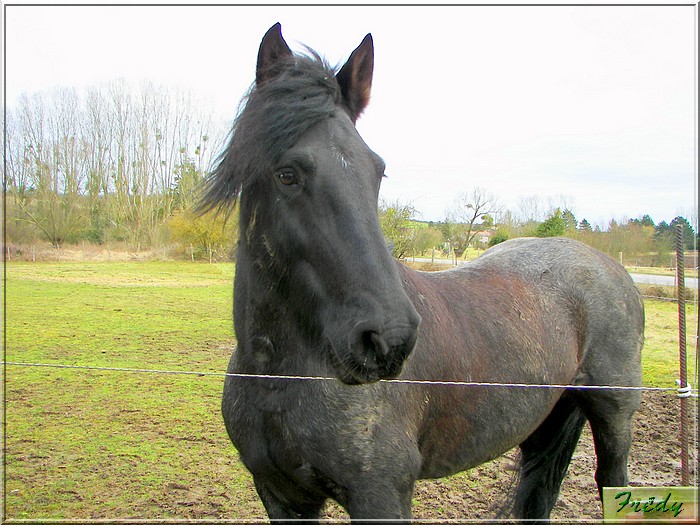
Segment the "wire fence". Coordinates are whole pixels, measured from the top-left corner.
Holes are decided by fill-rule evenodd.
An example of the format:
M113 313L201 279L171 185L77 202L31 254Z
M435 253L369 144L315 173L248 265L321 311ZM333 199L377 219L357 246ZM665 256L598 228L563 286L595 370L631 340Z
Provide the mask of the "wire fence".
M415 385L450 386L463 387L502 387L528 389L608 390L659 391L676 392L678 397L698 397L698 390L690 385L680 386L676 379L676 387L662 387L630 385L593 385L559 384L522 383L510 382L490 382L446 380L400 379L380 379L380 383ZM249 379L299 381L338 381L336 377L318 376L286 375L212 372L210 371L173 370L83 365L74 365L54 363L33 363L5 361L1 363L6 366L48 368L133 373L173 375L185 375L189 376Z

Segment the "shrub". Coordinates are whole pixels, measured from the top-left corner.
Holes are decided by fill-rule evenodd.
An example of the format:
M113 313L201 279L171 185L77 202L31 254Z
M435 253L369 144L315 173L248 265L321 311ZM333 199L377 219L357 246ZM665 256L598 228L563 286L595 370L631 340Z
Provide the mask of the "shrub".
M236 217L225 218L214 211L209 212L203 215L198 215L191 211L178 211L168 220L168 226L173 240L181 245L183 252L187 253L193 261L197 259L205 259L211 262L215 260L226 260L230 259L238 235L238 226Z

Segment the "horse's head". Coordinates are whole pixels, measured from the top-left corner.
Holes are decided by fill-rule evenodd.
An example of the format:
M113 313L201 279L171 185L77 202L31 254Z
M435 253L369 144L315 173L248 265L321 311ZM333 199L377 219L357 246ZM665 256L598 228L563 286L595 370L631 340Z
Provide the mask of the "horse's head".
M231 203L240 194L240 222L239 265L245 257L254 273L250 278L262 280L290 318L270 319L269 323L289 323L309 341L323 349L337 376L346 383L364 383L397 376L416 341L420 318L403 289L397 266L388 250L379 225L377 206L379 188L384 172L384 162L364 142L353 125L368 103L373 69L373 43L369 34L336 74L315 53L311 57L294 55L284 41L278 23L263 37L258 56L255 86L234 126L231 141L212 176L207 197L210 204Z

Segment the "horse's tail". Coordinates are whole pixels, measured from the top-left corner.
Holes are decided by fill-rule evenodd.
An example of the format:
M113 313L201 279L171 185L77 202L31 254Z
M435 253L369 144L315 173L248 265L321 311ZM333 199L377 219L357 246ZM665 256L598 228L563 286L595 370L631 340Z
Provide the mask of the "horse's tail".
M521 444L521 464L517 488L511 499L513 515L519 518L547 518L557 499L562 481L567 471L586 419L581 409L570 399L564 395L547 418L534 433Z

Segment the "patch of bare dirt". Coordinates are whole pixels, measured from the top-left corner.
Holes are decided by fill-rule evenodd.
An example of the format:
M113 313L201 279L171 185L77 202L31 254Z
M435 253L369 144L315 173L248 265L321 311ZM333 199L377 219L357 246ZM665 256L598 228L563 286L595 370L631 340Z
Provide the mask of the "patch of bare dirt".
M76 245L67 245L57 248L48 243L38 242L29 245L11 244L5 247L5 256L7 261L56 262L103 262L107 261L118 262L175 258L175 247L167 246L155 249L134 249L123 243L112 243L100 245L87 243Z

